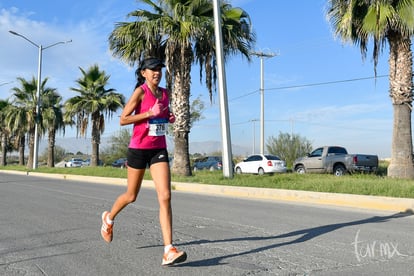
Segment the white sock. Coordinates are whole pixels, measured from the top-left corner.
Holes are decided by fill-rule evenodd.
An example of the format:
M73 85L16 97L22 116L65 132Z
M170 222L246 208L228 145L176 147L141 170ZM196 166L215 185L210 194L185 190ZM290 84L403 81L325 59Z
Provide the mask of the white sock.
M173 246L172 245L172 244L168 244L170 245L166 245L164 248L164 252L166 255Z
M106 223L110 224L111 226L113 224L113 220L110 219L109 216L110 215L106 216Z

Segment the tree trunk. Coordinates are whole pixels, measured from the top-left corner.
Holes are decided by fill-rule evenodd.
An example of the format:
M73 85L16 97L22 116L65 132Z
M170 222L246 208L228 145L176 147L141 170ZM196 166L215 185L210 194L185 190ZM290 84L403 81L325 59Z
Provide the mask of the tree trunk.
M23 135L21 136L20 136L18 144L19 152L19 165L22 166L24 165L25 157L24 159L25 143L26 140L24 135Z
M100 137L100 133L102 126L104 123L103 115L102 117L101 114L97 113L93 114L92 115L92 132L91 147L92 145L91 159L90 166L94 167L98 166L99 160L99 151Z
M392 142L391 159L387 173L389 177L414 179L413 151L412 138L411 118L413 97L412 90L412 61L411 42L410 38L403 37L398 33L390 33L388 39L390 46L390 55L389 59L390 73L390 95L393 106L393 131Z
M99 144L93 141L92 142L92 146L91 159L90 166L94 167L98 166L99 154Z
M47 166L50 167L54 167L54 163L55 159L54 155L55 151L55 137L56 133L55 129L51 128L50 130L49 128L48 143L48 153Z
M35 132L34 128L33 127L31 131L29 131L29 154L27 160L27 169L31 169L33 168L33 164L34 160L33 161L34 150Z
M191 70L191 48L188 48L186 53L184 46L174 58L173 61L179 61L179 66L175 65L175 69L173 71L173 88L171 100L172 110L176 116L176 120L173 127L174 131L174 160L172 170L173 173L184 176L191 176L192 174L189 153L190 114L190 90L191 78L190 74Z
M397 105L393 104L394 114L394 127L393 131L392 144L391 161L387 172L389 177L405 178L412 179L414 178L413 153L413 149L411 139L412 139L411 118L411 109L406 105Z
M7 153L7 135L5 131L4 131L1 136L1 151L0 166L6 166L7 164L7 159L6 161Z
M188 132L174 132L174 160L172 170L175 174L186 176L191 176L192 174L190 163L189 154Z

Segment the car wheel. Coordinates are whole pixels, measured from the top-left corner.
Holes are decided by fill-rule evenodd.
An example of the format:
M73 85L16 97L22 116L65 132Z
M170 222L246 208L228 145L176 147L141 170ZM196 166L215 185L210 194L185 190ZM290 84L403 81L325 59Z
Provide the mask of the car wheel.
M305 174L306 172L305 167L302 165L298 165L295 169L296 173L301 174Z
M258 170L258 174L261 175L263 175L265 173L263 168L259 168Z
M346 174L347 172L344 166L342 165L338 165L334 167L334 175L337 176L342 176Z
M214 166L212 166L208 169L211 171L214 171L215 170Z
M238 174L242 174L242 171L240 167L237 167L236 170L237 175Z
M121 165L120 168L123 169L125 168L125 165Z
M198 170L196 166L195 168L194 166L193 171L197 171Z

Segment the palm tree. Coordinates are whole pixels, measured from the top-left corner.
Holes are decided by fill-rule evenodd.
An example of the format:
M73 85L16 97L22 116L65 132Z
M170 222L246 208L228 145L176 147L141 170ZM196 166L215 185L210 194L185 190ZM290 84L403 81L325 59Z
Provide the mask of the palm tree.
M29 138L29 154L27 164L27 168L33 168L34 141L36 120L37 114L36 115L37 92L37 79L33 78L29 81L28 81L20 77L16 79L20 82L20 87L15 87L11 89L14 91L12 98L11 106L6 111L6 116L5 118L7 126L15 138L15 146L19 148L19 164L24 166L24 153L26 137L27 134ZM43 116L49 107L48 105L50 101L48 98L57 89L45 87L49 78L44 78L40 87L40 100L41 104L39 118L37 119L39 124L39 135L41 136L46 133Z
M200 81L203 77L203 71L205 71L205 80L211 99L216 77L215 43L213 7L211 0L173 0L159 1L158 5L152 0L139 0L151 7L155 12L140 9L132 12L127 16L137 18L132 22L124 22L118 23L109 38L110 46L114 56L118 57L132 65L137 64L147 56L156 56L166 59L166 76L167 88L172 91L171 100L172 109L177 117L174 126L174 164L172 170L177 174L189 176L191 172L189 156L190 110L191 67L194 62L200 65ZM252 47L255 40L255 36L251 29L250 18L244 10L232 6L223 2L220 6L222 17L222 29L224 54L225 58L232 54L240 53L249 60Z
M29 138L29 154L27 164L27 168L32 168L33 166L34 140L36 116L36 108L37 98L36 94L37 90L37 81L33 76L30 82L23 78L19 77L17 79L20 84L20 87L12 87L13 94L11 103L13 107L7 110L6 119L8 127L16 138L16 144L19 148L19 164L23 166L24 162L25 134L27 134ZM47 78L41 83L41 92L46 83Z
M11 143L13 144L13 147L17 149L19 154L19 165L22 166L25 164L25 157L24 157L26 137L28 124L27 119L27 112L19 106L11 105L5 110L5 121L6 127L10 132ZM33 167L28 165L27 168Z
M328 0L328 18L333 24L336 35L340 36L344 41L349 41L359 46L363 57L366 57L369 41L373 40L373 55L375 75L379 55L388 42L389 48L389 92L393 107L393 133L390 165L388 169L388 176L399 178L414 178L413 149L412 140L411 119L413 95L411 37L414 31L414 0L409 0Z
M54 167L55 159L55 150L56 132L60 130L65 131L65 125L63 119L63 109L62 98L56 91L56 89L48 89L43 92L42 98L42 105L41 109L42 119L42 124L44 127L43 131L47 130L48 136L48 150L47 167Z
M105 129L105 116L110 119L118 109L123 107L125 100L123 94L115 93L115 89L106 89L105 87L108 83L110 76L106 75L105 71L100 71L98 65L93 65L86 71L81 68L79 68L83 76L75 81L79 87L70 89L81 94L67 100L64 105L64 121L71 123L75 117L76 130L78 135L85 137L88 128L89 120L91 121L92 136L91 141L92 147L91 162L91 166L98 166L99 154L99 147L101 136Z

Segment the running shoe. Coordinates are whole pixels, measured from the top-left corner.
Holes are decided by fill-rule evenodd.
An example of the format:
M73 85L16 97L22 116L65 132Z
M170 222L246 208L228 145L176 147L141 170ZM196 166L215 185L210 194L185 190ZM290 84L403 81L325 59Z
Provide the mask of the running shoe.
M172 265L183 262L187 259L187 255L186 252L182 251L178 251L175 247L172 247L169 251L168 253L164 254L162 262L162 265L165 266Z
M112 241L113 235L113 224L108 224L106 220L109 213L108 211L104 211L102 215L102 220L101 235L104 240L108 243L109 243Z

